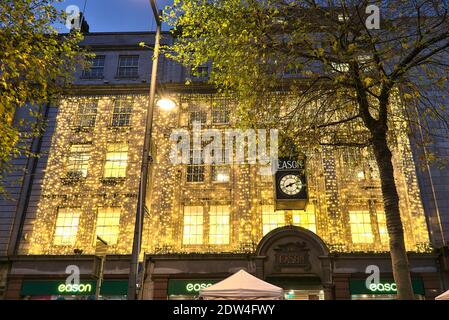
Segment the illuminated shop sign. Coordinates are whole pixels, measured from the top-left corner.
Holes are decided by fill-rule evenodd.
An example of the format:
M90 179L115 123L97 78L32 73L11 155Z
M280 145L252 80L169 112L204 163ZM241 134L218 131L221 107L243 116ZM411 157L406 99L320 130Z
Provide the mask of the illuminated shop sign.
M173 279L169 279L168 286L168 295L198 295L201 290L211 286L219 281L214 279L195 279L189 280Z
M381 281L378 283L372 283L367 287L365 283L365 279L350 279L350 290L351 294L355 295L360 294L397 294L397 286L394 280L390 279ZM425 294L423 282L420 278L412 278L412 284L414 293L417 294L423 295Z
M58 287L58 292L61 293L91 293L92 291L92 285L90 284L85 284L82 283L78 284L60 284Z
M396 283L373 283L369 285L369 290L373 292L382 292L386 291L391 292L389 291L397 292L397 288Z
M21 291L21 296L58 295L94 295L96 288L96 281L92 280L81 280L79 284L66 284L65 280L51 280L47 281L43 280L24 280L22 284ZM101 295L122 296L127 294L128 280L105 280L102 284L100 292Z
M211 286L213 284L211 283L187 283L186 288L187 291L190 292L198 292L202 289L204 289Z

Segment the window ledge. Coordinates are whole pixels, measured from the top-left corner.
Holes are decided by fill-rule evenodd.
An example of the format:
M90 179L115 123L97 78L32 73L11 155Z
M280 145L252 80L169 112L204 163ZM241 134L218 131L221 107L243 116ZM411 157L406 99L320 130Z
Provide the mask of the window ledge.
M100 182L106 185L115 185L121 183L122 183L127 179L124 177L109 177L107 178L103 178L99 181L102 181Z
M78 79L83 80L104 80L104 76L82 76Z
M91 132L93 131L95 126L76 126L72 128L74 132L78 133L85 132Z
M113 78L120 80L137 80L141 77L139 75L133 76L121 76L117 75Z
M125 126L118 126L110 125L106 127L111 130L122 131L128 131L132 129L132 126L129 125Z
M68 176L61 178L62 184L65 185L72 185L80 183L84 183L86 181L87 177L73 177Z

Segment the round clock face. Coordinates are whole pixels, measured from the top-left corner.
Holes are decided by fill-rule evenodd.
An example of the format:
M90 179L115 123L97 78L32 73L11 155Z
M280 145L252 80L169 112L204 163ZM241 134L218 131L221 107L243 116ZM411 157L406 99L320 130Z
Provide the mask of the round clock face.
M290 174L283 176L279 182L281 191L288 195L294 195L298 194L301 190L303 186L302 182L299 176L291 174Z

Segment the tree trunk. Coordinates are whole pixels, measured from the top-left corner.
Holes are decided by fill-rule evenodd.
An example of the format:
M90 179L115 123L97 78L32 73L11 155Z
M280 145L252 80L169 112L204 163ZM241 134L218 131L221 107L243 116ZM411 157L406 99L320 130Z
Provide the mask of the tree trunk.
M388 232L390 241L390 251L392 263L392 267L395 283L396 281L398 299L405 300L413 300L414 296L409 269L408 259L405 247L403 226L400 215L399 204L399 198L394 178L394 170L392 160L392 154L388 146L386 136L386 128L378 128L373 134L373 148L380 175L382 192Z

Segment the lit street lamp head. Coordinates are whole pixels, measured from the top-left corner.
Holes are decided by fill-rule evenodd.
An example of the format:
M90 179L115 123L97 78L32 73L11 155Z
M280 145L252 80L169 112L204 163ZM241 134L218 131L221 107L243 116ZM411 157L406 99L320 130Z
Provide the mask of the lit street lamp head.
M174 109L176 107L176 103L172 100L167 98L162 98L157 101L156 105L160 108L167 111Z

